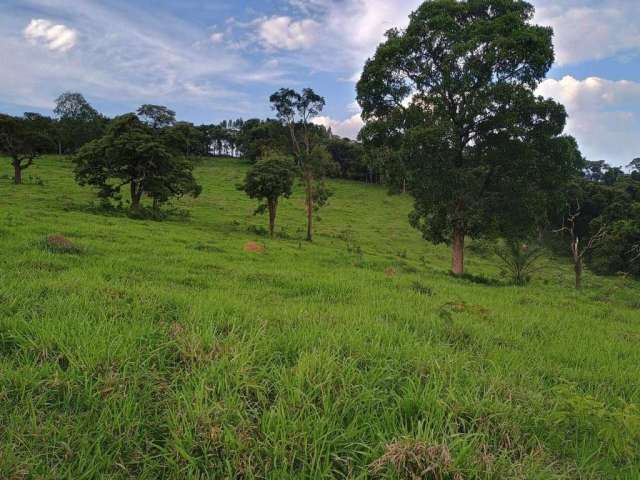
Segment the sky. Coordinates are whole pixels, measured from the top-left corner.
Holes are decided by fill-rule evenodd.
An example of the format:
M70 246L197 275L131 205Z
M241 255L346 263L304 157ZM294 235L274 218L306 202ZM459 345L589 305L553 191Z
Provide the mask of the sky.
M282 86L299 89L309 86L327 98L327 107L317 122L331 127L336 134L354 138L362 124L354 90L365 60L373 54L388 28L407 26L408 16L422 0L0 0L0 111L12 114L34 111L51 115L55 98L64 91L80 91L101 113L111 116L133 111L143 103L163 104L175 110L179 119L199 123L216 123L224 119L273 116L267 97ZM640 154L640 0L531 0L536 8L535 22L555 28L556 63L537 92L562 102L570 114L566 131L576 137L585 156L591 160L604 160L623 167Z

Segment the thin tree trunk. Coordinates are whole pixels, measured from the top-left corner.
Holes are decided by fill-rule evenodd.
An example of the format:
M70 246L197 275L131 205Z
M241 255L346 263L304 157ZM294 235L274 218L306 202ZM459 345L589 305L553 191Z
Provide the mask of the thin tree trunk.
M311 177L307 175L306 184L306 193L307 215L307 241L312 242L313 240L313 202L312 181Z
M582 258L578 257L574 259L575 281L575 288L580 291L582 284L582 277L583 267Z
M452 273L456 276L460 276L464 274L464 261L465 235L463 229L459 227L455 227L453 232L452 243Z
M274 236L275 228L277 201L276 199L268 199L269 219L269 229L270 237L273 238Z
M18 185L22 183L22 170L21 166L19 162L13 162L14 170L14 182L17 186Z

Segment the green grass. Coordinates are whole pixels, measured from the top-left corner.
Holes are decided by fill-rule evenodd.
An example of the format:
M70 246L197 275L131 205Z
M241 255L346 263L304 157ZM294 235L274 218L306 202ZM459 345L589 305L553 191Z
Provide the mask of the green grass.
M640 479L640 287L630 279L586 276L584 291L574 292L568 261L555 259L525 288L484 280L500 280L496 260L469 252L467 267L477 280L449 277L449 249L428 244L408 224L409 198L388 195L383 188L347 182L330 182L336 194L320 213L315 244L303 242L304 212L300 188L281 208L278 227L282 238L271 240L259 234L267 219L251 216L256 205L235 189L247 166L234 160L205 160L195 171L205 190L201 197L177 203L192 215L158 223L102 214L91 206L95 194L74 184L69 158L41 159L26 174L26 185L11 185L7 160L0 165L0 198L0 478L19 479L363 478L409 478L412 471L425 478ZM47 248L46 237L63 234L79 248L70 252ZM249 240L265 245L265 253L247 253L242 249Z

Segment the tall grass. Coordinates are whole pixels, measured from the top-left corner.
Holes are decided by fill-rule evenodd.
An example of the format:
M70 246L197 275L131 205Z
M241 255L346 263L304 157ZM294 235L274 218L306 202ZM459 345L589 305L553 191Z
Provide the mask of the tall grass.
M128 479L245 478L425 478L640 478L640 393L638 369L640 362L640 287L630 279L586 276L584 291L573 291L571 266L563 259L548 259L559 267L538 272L527 287L514 287L500 280L498 260L470 253L468 279L448 276L449 249L426 244L408 225L409 198L389 195L381 188L346 182L333 182L334 195L317 225L317 241L312 246L304 242L304 205L301 192L281 205L278 240L262 235L265 219L253 217L254 203L235 190L247 167L233 160L203 160L195 173L205 189L201 198L184 200L175 206L191 213L162 222L135 220L91 206L94 194L73 184L68 158L50 157L31 168L42 181L14 187L6 177L0 183L0 478ZM45 247L49 235L62 235L78 248L72 255ZM264 247L264 252L243 249L250 240ZM0 175L9 172L5 160Z

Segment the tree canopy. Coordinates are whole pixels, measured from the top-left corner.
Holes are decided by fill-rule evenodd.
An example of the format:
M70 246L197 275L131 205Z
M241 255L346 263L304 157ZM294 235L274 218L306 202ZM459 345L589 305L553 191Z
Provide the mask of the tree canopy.
M135 210L140 208L143 195L151 197L156 205L172 198L190 194L195 196L199 195L201 188L196 182L192 174L192 164L179 156L158 138L149 127L134 114L128 114L116 118L111 121L104 136L82 147L75 157L75 172L77 181L82 185L90 185L98 188L100 196L106 198L117 197L122 187L128 184L130 191L131 207Z
M296 173L295 165L291 158L278 153L272 153L267 155L254 164L247 174L243 183L239 188L244 191L251 198L262 201L255 213L269 212L269 235L274 236L275 223L278 204L281 197L289 198L291 196Z
M543 221L548 200L561 190L579 165L581 158L574 140L562 135L566 120L565 109L554 101L537 97L533 92L554 61L551 29L531 24L534 8L525 1L481 0L460 3L453 0L436 0L423 3L412 15L407 30L390 30L373 58L367 61L357 88L359 101L369 130L377 132L374 136L399 148L409 190L416 203L410 221L429 241L453 243L452 271L456 275L464 272L464 238L503 233L523 235Z

